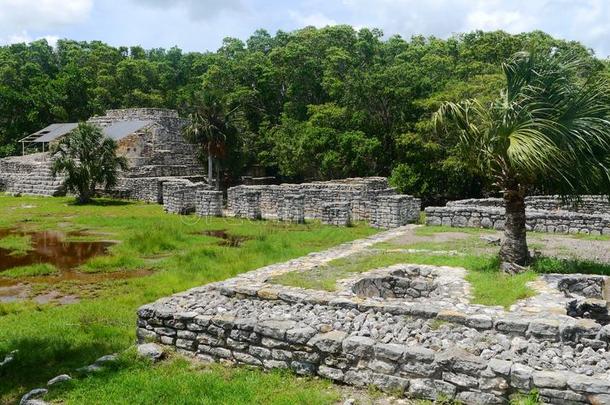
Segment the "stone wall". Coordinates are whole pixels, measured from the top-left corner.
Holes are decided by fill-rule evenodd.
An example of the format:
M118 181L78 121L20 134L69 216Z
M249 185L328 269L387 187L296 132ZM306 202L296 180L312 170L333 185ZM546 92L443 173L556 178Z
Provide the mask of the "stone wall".
M394 228L419 221L421 206L421 200L407 195L394 195L392 196L380 196L376 199L370 221L371 226L383 228Z
M304 223L305 219L305 211L304 209L305 205L304 201L305 201L304 195L300 194L286 194L281 196L278 205L278 215L277 213L278 220L296 223Z
M252 188L239 189L239 197L234 202L232 206L233 214L237 217L245 218L255 220L262 218L262 193L258 189Z
M48 196L59 196L67 194L65 189L63 176L54 177L51 173L51 169L52 161L48 153L37 153L24 156L14 156L0 159L0 191L12 193Z
M121 177L115 190L121 192L121 194L115 194L125 198L152 203L163 204L163 187L165 183L175 181L189 181L195 183L200 183L204 181L204 176L179 176L173 177ZM200 187L211 188L211 186L202 186Z
M378 198L397 195L396 191L388 186L387 179L382 177L372 177L368 178L358 178L298 184L267 185L249 186L244 185L230 188L227 193L227 210L233 214L240 209L240 203L243 199L244 194L248 189L260 192L261 215L266 218L276 218L279 211L279 203L285 194L302 194L304 198L304 214L307 219L322 219L322 206L327 203L350 203L352 220L356 221L360 220L371 221ZM412 213L420 203L418 200L406 195L402 200L409 207L405 209ZM379 226L383 226L382 223L392 223L388 214L379 221ZM410 219L415 215L408 215ZM394 222L401 222L395 218ZM401 217L400 213L395 216Z
M196 194L198 190L204 189L209 187L209 185L202 183L192 183L187 180L171 180L163 183L163 202L164 210L169 213L174 213L183 215L195 212L196 208Z
M223 202L223 196L221 191L207 190L197 190L195 197L195 211L196 215L204 217L207 216L213 216L218 217L222 216Z
M467 304L468 288L463 279L466 271L456 268L404 264L360 274L342 284L348 289L335 292L313 290L267 284L272 275L315 268L332 257L342 257L342 249L352 252L362 241L354 241L326 252L321 252L285 263L272 265L225 281L189 290L141 307L138 311L137 338L141 341L155 341L175 347L180 353L206 361L234 362L269 369L288 369L300 375L316 375L339 382L364 388L374 386L393 395L417 398L455 400L465 404L506 404L510 395L537 390L545 404L610 404L610 366L607 361L610 327L601 325L590 319L576 319L560 314L552 307L547 317L530 310L523 313L509 313L501 308ZM563 281L565 275L547 275L560 284L598 285L607 281ZM372 236L365 241L369 246L396 237L394 230ZM572 287L571 292L586 290Z
M525 200L527 208L532 210L563 211L568 211L595 215L606 214L610 214L610 201L608 196L598 195L584 195L580 196L576 199L564 199L559 196L554 195L550 196L528 196ZM466 206L473 207L503 207L503 200L500 198L487 198L483 199L469 199L447 202L448 207Z
M331 203L326 203L322 205L321 222L324 224L338 226L350 226L352 222L352 215L351 217L352 209L350 202L333 202Z
M577 233L597 235L610 235L610 215L596 215L565 211L547 211L526 209L526 229L538 232L561 233ZM427 225L439 225L457 227L470 227L503 230L505 221L503 208L462 206L454 205L443 207L429 207L425 209Z

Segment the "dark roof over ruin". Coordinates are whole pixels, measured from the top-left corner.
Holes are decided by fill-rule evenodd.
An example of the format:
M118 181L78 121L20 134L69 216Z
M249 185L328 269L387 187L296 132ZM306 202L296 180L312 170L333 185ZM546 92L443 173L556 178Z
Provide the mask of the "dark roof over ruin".
M20 140L22 142L43 143L47 143L59 138L67 134L79 125L76 123L54 123ZM106 127L102 127L102 132L111 139L119 140L150 125L155 122L148 120L128 120L116 122Z
M110 138L115 140L119 140L125 137L150 125L153 124L153 121L147 120L131 120L127 121L120 121L113 124L107 127L103 128L103 133Z
M39 143L48 142L52 141L68 133L77 127L79 125L76 123L54 123L32 134L21 140L27 142L35 142Z

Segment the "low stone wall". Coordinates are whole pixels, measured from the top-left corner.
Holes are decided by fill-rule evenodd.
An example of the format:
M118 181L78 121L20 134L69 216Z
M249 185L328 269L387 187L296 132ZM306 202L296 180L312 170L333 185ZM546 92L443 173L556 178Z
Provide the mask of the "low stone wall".
M228 190L227 207L228 211L234 212L245 190L255 190L261 192L261 210L263 217L276 217L278 210L278 203L284 194L304 194L304 209L306 218L320 219L322 214L322 204L336 202L349 202L352 207L352 216L354 220L369 220L375 200L380 196L387 195L396 195L396 191L388 186L387 179L382 177L372 177L370 178L358 178L297 184L242 186L233 187Z
M341 202L339 203L336 202L332 203L326 203L322 205L321 222L324 224L338 226L347 226L351 225L352 221L352 215L351 217L352 209L351 204L346 202Z
M550 196L529 196L525 198L526 206L529 210L550 211L565 211L595 215L606 215L610 214L610 201L608 196L598 195L583 195L576 199L571 200L562 198L556 195ZM502 198L486 198L484 199L469 199L453 201L447 203L447 207L494 207L499 208L504 206Z
M526 229L538 232L561 233L579 233L595 235L610 235L610 215L595 215L563 211L543 211L526 209ZM429 207L425 209L427 225L439 225L457 227L470 227L503 230L505 221L503 208L474 207L453 205L445 207Z
M196 191L209 187L204 183L192 183L186 180L180 181L176 180L163 183L163 202L164 210L169 213L174 213L184 215L195 212L196 206Z
M238 216L245 193L249 190L260 192L260 205L262 218L276 218L280 210L284 195L291 194L299 194L304 196L304 217L312 219L323 219L323 205L329 203L348 203L351 207L351 218L355 221L362 220L371 222L374 226L383 227L401 226L408 222L414 222L419 218L420 200L404 195L394 199L389 197L397 196L396 191L388 186L387 179L382 177L370 177L298 184L267 185L249 186L244 185L230 188L227 194L227 211ZM378 201L383 201L382 205L378 207Z
M376 199L370 222L371 226L383 228L394 228L418 221L420 216L421 200L407 195L395 195L393 196L380 196Z
M196 215L201 216L214 216L218 217L222 216L223 202L223 196L221 191L205 190L197 190L195 196L195 211Z
M280 221L284 221L296 223L304 223L305 219L305 199L303 194L286 194L281 197L278 203L278 212L277 216Z
M248 188L246 189L240 190L239 199L233 204L233 212L236 217L246 218L253 220L262 219L261 204L261 192L255 189Z

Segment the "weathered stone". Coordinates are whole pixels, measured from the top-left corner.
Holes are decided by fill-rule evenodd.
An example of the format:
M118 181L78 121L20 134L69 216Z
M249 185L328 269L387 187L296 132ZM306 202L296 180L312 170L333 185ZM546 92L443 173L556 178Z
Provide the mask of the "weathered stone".
M420 347L405 347L404 350L403 359L406 361L411 361L424 362L428 363L434 361L435 357L435 352L432 350Z
M500 404L504 404L507 402L503 398L489 393L470 391L464 391L457 394L456 399L458 402L470 405L487 405Z
M372 383L377 387L383 391L391 393L395 395L397 394L402 395L409 385L409 380L404 378L383 374L372 374Z
M514 363L511 368L511 372L510 376L511 380L511 385L518 389L522 390L529 391L531 387L531 382L533 371L533 369L529 366L517 363Z
M373 352L373 346L375 345L375 341L371 338L360 336L350 336L344 339L342 345L344 352L360 358L367 358L372 356Z
M569 387L573 390L578 392L598 394L605 394L610 392L610 380L586 376L575 374L571 374L567 379L567 383Z
M67 374L61 374L51 379L47 382L47 386L51 386L72 380L72 378Z
M551 371L534 371L532 377L533 375L533 383L535 387L544 388L550 388L561 389L565 388L567 383L565 375L563 373Z
M409 394L414 397L435 400L440 397L450 399L454 397L456 392L456 387L449 383L440 380L430 379L411 379L408 390Z
M264 336L267 336L275 339L282 340L286 336L286 332L294 327L296 323L293 321L286 320L284 321L270 320L268 321L264 321L254 326L254 331Z
M314 375L316 372L316 365L312 363L300 361L292 361L290 365L290 366L295 373L301 375Z
M315 347L319 350L326 353L338 353L341 349L343 340L346 338L347 334L341 331L331 331L331 332L316 334L308 343L308 345Z
M462 388L474 388L478 387L478 379L465 374L448 372L442 372L442 378L443 380Z
M388 344L375 344L374 350L375 356L379 358L383 358L395 361L399 360L404 354L405 350L405 346L397 344L390 343Z
M322 365L318 368L318 374L326 378L338 381L342 381L344 374L342 370L335 368L329 367Z
M48 390L43 388L38 388L30 391L24 395L21 399L19 403L21 405L26 405L33 400L38 399L44 396L48 393Z
M148 359L154 362L161 360L164 355L162 348L158 345L154 343L150 343L146 344L142 344L137 346L137 350L138 356Z
M291 343L298 344L306 344L317 332L316 330L308 326L305 327L290 329L286 332L286 340Z

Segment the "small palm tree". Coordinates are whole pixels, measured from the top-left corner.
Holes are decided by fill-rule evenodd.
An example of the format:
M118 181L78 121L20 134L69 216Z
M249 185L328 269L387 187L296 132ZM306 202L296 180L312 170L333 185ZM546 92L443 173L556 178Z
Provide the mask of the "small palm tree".
M517 53L502 66L507 84L497 99L488 105L481 105L477 100L466 100L459 103L445 102L433 117L437 130L457 135L459 148L467 161L493 180L494 185L502 191L505 205L505 229L500 251L501 266L504 271L512 273L521 271L530 261L526 238L525 195L533 190L556 192L568 198L584 193L610 193L609 157L610 153L610 108L607 82L588 75L584 61L554 51L546 53Z
M52 175L62 174L66 176L66 186L69 191L77 194L77 201L81 204L90 202L95 192L97 186L103 186L107 191L117 184L119 170L127 169L127 162L124 157L116 155L117 145L113 139L104 136L99 127L85 123L80 123L77 128L63 138L53 147L52 152L53 161L52 170Z

